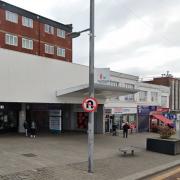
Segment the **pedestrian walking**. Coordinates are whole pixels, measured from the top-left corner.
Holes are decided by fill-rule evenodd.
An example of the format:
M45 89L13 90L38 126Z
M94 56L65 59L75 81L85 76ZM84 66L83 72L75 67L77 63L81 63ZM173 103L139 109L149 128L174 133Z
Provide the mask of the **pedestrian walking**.
M123 125L123 138L127 137L126 138L128 137L128 132L129 126L127 122Z
M28 124L26 120L25 120L23 125L25 130L25 134L27 138L28 136L28 131L29 127L28 129Z
M36 125L35 121L32 121L31 124L31 136L29 137L34 138L36 137Z
M114 123L112 127L113 133L112 135L115 136L117 136L117 131L116 133L117 127L116 123L115 125Z

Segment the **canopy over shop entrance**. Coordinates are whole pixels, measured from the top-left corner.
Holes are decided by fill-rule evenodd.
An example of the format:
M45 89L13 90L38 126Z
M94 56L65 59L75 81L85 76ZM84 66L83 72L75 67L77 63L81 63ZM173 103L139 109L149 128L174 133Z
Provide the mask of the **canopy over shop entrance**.
M114 97L123 96L125 95L137 93L139 91L136 89L132 89L120 87L112 86L108 85L98 84L95 83L94 87L95 91L95 97L101 99L113 98ZM89 85L87 84L82 84L77 86L64 89L56 91L56 96L59 97L84 97L88 96L89 89Z
M157 119L164 123L165 124L172 124L173 122L167 118L162 115L157 114L153 114L152 116Z

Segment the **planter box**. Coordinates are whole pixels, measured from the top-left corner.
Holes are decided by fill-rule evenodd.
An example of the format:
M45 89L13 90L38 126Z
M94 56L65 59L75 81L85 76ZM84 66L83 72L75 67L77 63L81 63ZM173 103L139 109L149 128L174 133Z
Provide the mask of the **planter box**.
M180 154L180 140L178 139L169 138L171 139L152 138L147 138L147 142L146 147L147 150L161 153L173 155Z

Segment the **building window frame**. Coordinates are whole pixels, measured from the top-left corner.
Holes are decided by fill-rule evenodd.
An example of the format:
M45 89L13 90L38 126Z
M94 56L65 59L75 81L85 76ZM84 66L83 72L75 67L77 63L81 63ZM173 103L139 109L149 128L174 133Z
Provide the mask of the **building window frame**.
M57 29L57 36L65 39L66 32L64 32L66 31L58 28Z
M132 89L136 88L135 87L135 85L134 84L126 83L125 84L125 88Z
M46 44L44 45L45 47L45 53L48 54L52 54L53 56L54 52L54 46L52 45Z
M6 20L17 24L18 22L18 14L14 13L10 11L5 10L7 11L5 11L5 16Z
M57 47L57 56L65 57L66 53L66 52L65 48L63 48Z
M22 16L22 25L26 27L33 28L33 19L27 18L29 17Z
M32 39L24 38L23 36L22 41L22 48L33 50L33 40Z
M167 107L168 105L168 96L161 96L161 106L163 107Z
M47 24L44 24L44 31L49 34L54 34L54 27Z
M143 102L142 101L144 102L147 101L147 93L149 92L145 91L140 91L139 94L139 101Z
M124 98L124 100L130 102L128 101L133 102L135 99L134 94L128 94L130 95L126 95Z
M12 34L6 33L5 36L5 44L6 44L14 46L18 46L18 36Z
M157 102L158 100L158 92L151 92L151 102Z

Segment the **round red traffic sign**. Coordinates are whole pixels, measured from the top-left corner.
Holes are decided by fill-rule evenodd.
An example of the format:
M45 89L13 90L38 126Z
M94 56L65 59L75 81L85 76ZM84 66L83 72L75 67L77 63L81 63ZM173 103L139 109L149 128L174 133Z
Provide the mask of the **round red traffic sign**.
M88 97L84 99L82 103L82 108L83 108L85 112L93 112L97 109L98 105L98 103L96 99L94 98Z

